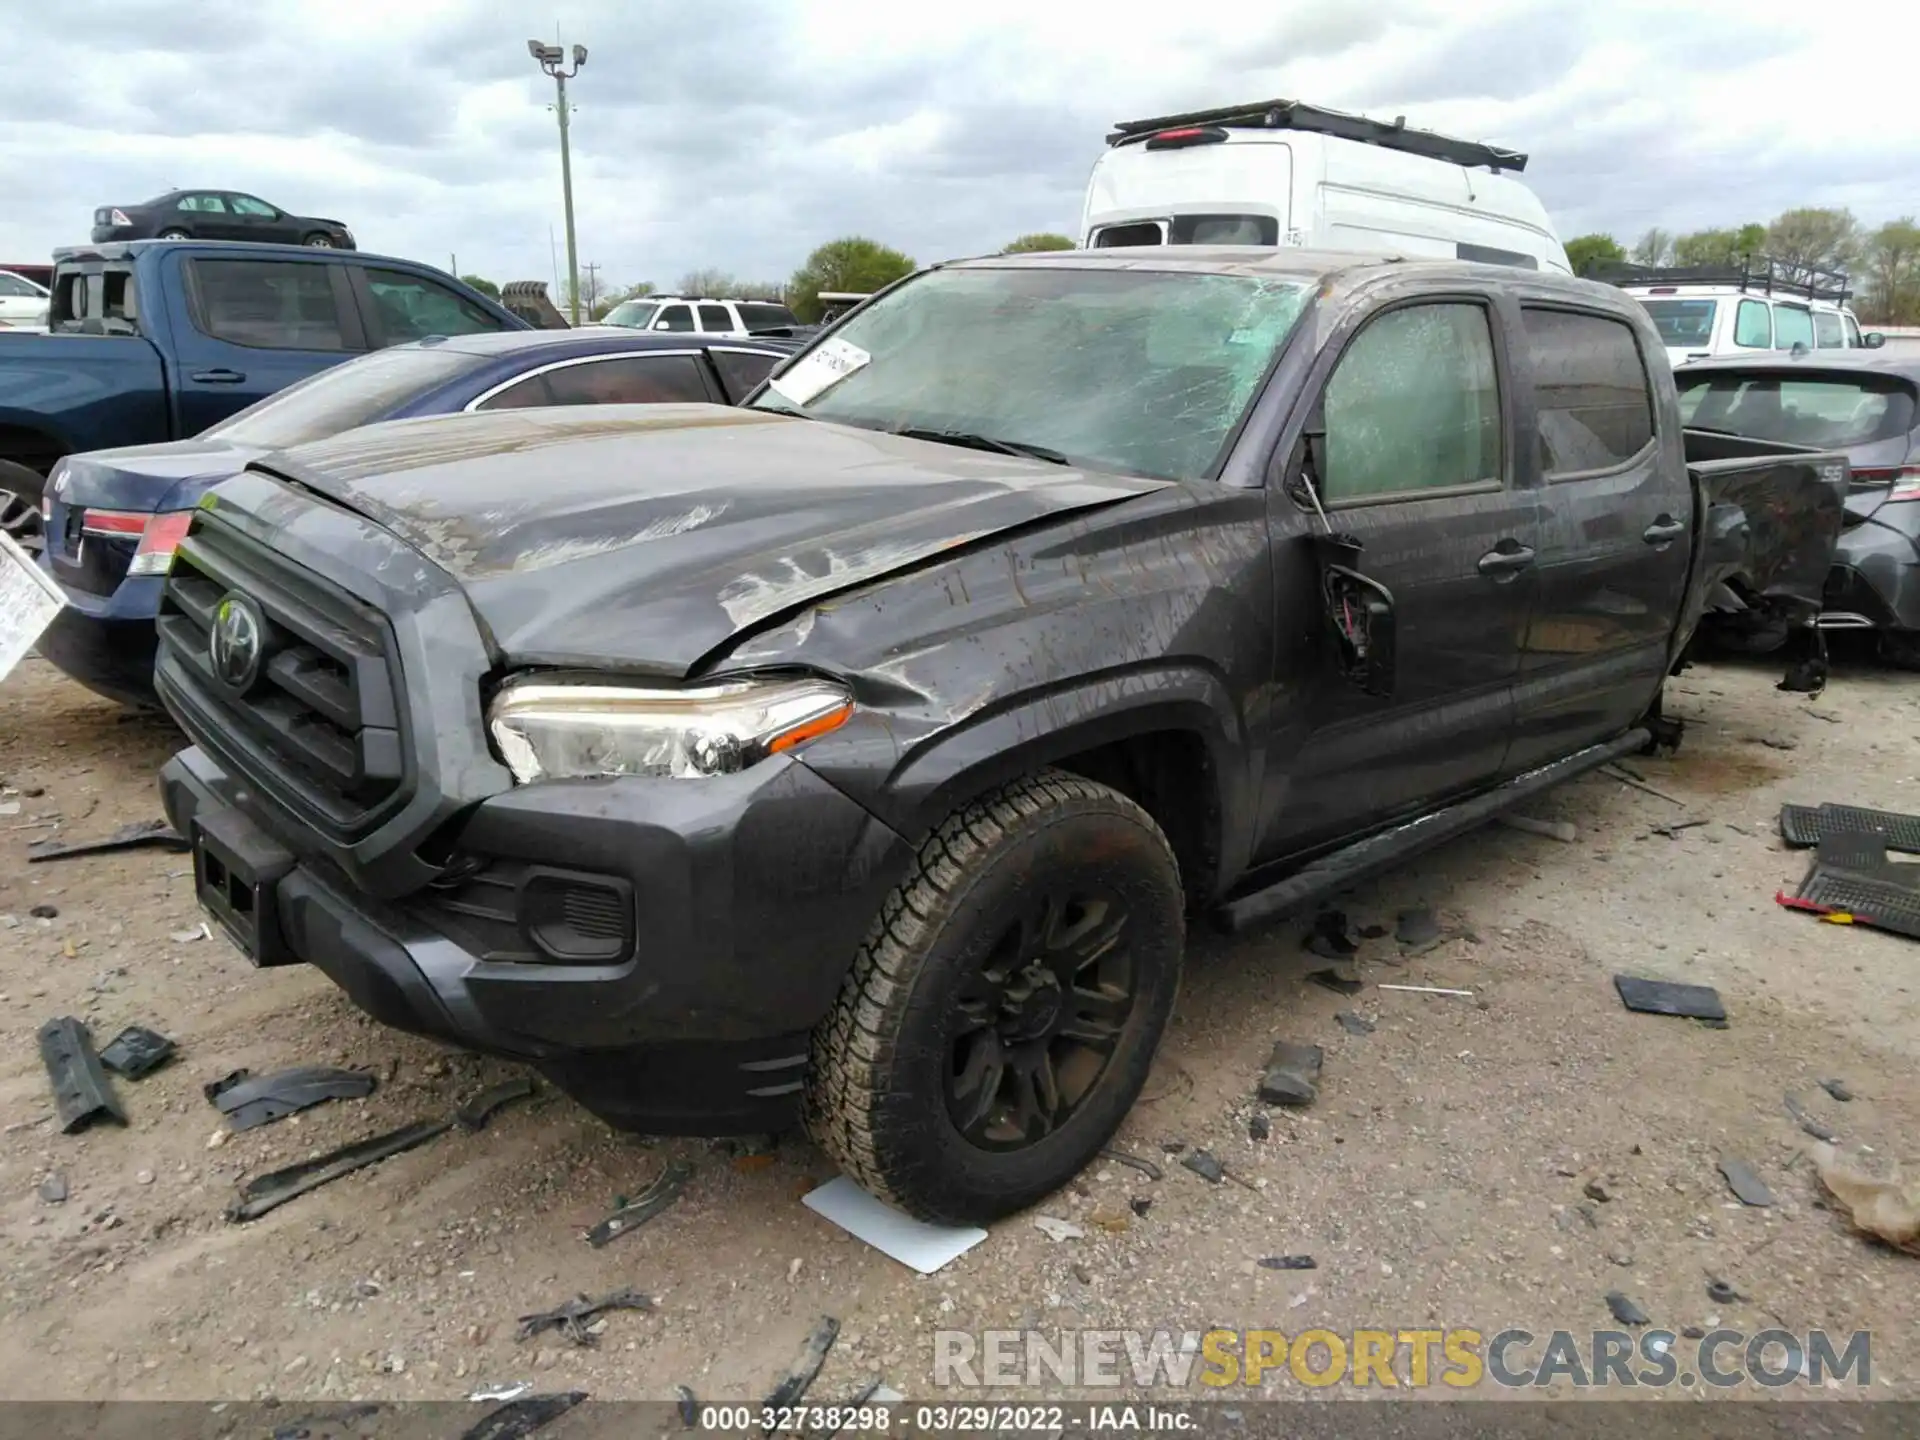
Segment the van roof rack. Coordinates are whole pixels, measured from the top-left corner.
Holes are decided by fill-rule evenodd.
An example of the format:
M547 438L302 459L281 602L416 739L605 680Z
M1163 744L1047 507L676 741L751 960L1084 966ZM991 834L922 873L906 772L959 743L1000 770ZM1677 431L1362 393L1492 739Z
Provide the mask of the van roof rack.
M1403 115L1388 123L1281 98L1117 123L1106 138L1110 148L1143 140L1164 129L1188 126L1210 126L1231 129L1283 129L1319 133L1468 167L1485 166L1493 170L1524 171L1528 155L1497 146L1452 138L1429 131L1408 129Z
M1781 262L1768 257L1749 257L1736 264L1655 267L1626 263L1597 267L1592 278L1619 286L1660 286L1705 285L1730 286L1745 292L1790 296L1842 304L1851 294L1849 277L1842 271Z

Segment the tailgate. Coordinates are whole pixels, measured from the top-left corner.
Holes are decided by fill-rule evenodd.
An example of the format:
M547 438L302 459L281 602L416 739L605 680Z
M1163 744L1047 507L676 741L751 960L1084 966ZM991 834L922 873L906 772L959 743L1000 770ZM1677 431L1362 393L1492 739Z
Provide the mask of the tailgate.
M1719 588L1726 585L1747 601L1770 601L1796 622L1810 622L1820 611L1823 591L1844 520L1851 473L1846 456L1838 452L1689 461L1688 467L1699 525L1693 572L1682 612L1675 654L1689 639Z

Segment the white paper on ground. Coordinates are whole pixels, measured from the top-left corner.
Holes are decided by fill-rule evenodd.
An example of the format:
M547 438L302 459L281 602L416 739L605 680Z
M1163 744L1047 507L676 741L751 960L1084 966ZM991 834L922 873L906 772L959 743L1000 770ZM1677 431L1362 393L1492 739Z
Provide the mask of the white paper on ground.
M921 1222L878 1200L844 1174L802 1197L805 1206L885 1254L925 1275L934 1273L988 1237L986 1230L975 1227L947 1227Z
M61 590L9 536L0 531L0 680L4 680L21 659L28 654L66 601Z
M769 380L770 388L795 404L803 406L830 387L868 365L872 358L869 352L842 339L829 338L818 345L794 365Z

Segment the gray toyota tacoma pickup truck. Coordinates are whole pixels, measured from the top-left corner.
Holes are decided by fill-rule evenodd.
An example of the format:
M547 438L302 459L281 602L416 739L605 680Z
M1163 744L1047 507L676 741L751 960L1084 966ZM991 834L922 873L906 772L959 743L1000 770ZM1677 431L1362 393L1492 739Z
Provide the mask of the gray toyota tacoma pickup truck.
M386 1023L529 1062L610 1123L652 1133L763 1131L799 1120L859 1182L918 1216L977 1222L1032 1204L1072 1176L1114 1132L1139 1092L1174 1002L1189 916L1241 927L1302 905L1605 760L1671 737L1660 696L1704 611L1725 587L1810 621L1839 529L1847 473L1840 457L1738 453L1691 462L1659 336L1639 306L1613 288L1513 269L1276 251L1182 249L1004 257L940 266L882 293L783 366L746 406L508 412L382 424L266 458L209 494L175 560L160 619L159 693L193 742L162 773L167 815L193 843L200 899L256 964L313 963Z

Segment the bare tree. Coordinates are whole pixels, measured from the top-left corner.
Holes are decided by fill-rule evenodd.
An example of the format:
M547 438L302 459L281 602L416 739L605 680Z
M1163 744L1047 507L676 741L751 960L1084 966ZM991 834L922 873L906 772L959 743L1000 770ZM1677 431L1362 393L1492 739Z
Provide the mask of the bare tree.
M1773 221L1767 231L1767 255L1797 280L1812 280L1816 271L1846 272L1858 256L1861 240L1859 223L1849 210L1806 207L1785 212Z
M1900 325L1920 323L1920 227L1910 215L1886 223L1870 234L1864 242L1861 263L1864 281L1860 298L1862 317L1874 323Z
M1639 264L1653 266L1663 265L1671 262L1674 242L1672 234L1658 227L1648 229L1636 244L1632 252L1632 259Z
M682 277L679 283L678 293L689 298L735 298L738 287L737 281L727 272L714 268L706 268L690 272Z

